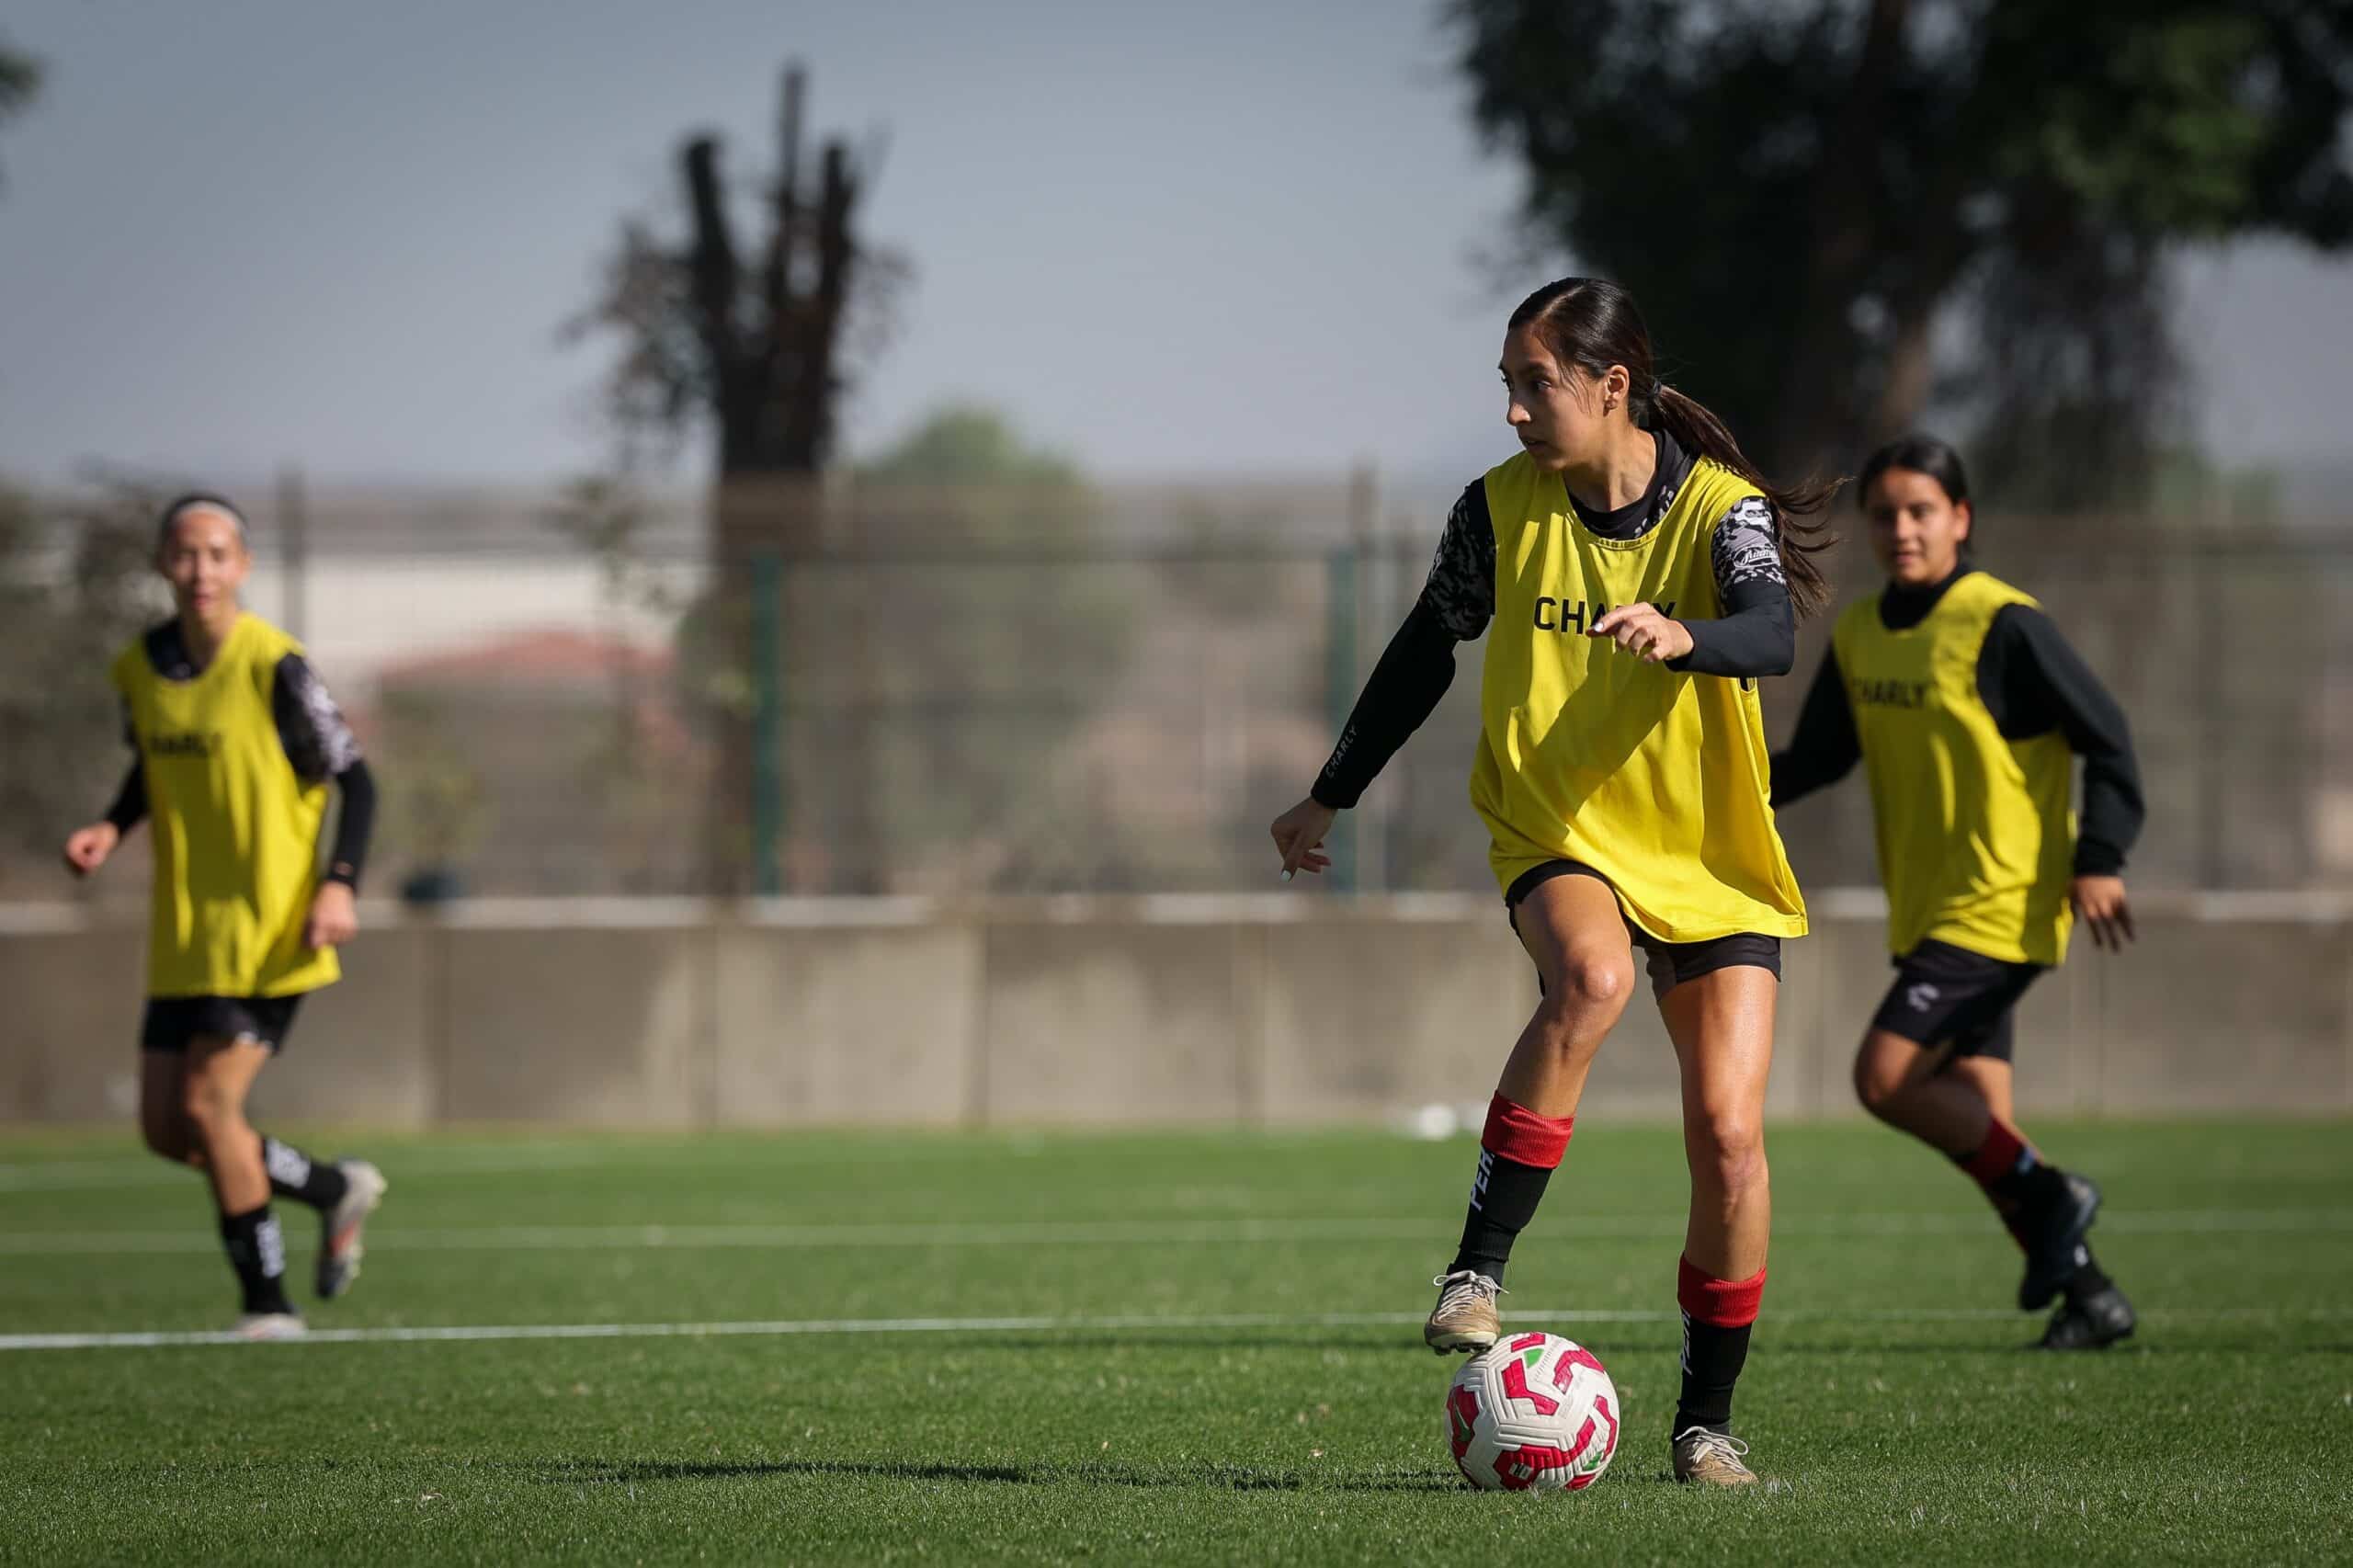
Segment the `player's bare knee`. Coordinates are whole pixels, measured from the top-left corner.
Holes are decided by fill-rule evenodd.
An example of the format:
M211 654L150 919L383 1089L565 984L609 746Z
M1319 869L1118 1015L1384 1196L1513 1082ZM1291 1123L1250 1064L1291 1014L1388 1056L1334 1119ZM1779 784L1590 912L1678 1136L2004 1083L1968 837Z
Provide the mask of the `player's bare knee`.
M1870 1114L1883 1120L1890 1117L1904 1090L1904 1075L1899 1072L1891 1072L1867 1051L1858 1055L1851 1080L1859 1103Z
M1688 1151L1694 1179L1729 1196L1761 1188L1768 1177L1761 1119L1745 1112L1714 1112L1698 1119L1691 1130Z
M243 1120L243 1108L228 1085L205 1074L191 1072L184 1087L182 1105L183 1120L192 1144L206 1144L237 1131Z
M1613 1018L1625 1009L1634 978L1630 959L1613 955L1595 958L1572 958L1556 990L1562 1010L1575 1017Z

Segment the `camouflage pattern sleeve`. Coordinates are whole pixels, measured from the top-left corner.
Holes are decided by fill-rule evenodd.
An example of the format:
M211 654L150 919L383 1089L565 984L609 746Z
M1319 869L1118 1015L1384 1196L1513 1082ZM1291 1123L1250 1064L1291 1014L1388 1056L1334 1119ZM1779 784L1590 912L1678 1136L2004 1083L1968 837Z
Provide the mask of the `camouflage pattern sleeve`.
M1691 653L1667 663L1669 668L1688 673L1745 679L1787 675L1795 658L1795 617L1779 553L1777 527L1771 506L1762 496L1751 496L1735 503L1718 523L1711 536L1711 562L1717 589L1718 616L1683 620L1694 644Z
M1721 603L1729 608L1735 600L1735 590L1750 583L1764 582L1780 584L1786 593L1786 581L1780 558L1777 527L1770 504L1761 496L1749 496L1735 504L1720 521L1711 537L1711 559Z
M321 678L299 653L288 653L277 666L272 694L273 714L283 748L298 777L309 782L323 782L344 774L361 757L356 736Z
M1483 481L1475 481L1463 491L1449 514L1420 598L1433 619L1459 642L1473 641L1483 633L1493 617L1495 568L1495 543L1486 503Z

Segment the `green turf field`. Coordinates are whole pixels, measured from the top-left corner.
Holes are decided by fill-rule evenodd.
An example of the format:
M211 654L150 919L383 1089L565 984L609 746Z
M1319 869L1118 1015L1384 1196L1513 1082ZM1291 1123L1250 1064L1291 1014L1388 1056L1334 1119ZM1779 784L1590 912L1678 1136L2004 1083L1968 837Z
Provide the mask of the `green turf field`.
M1671 1301L1684 1180L1673 1130L1586 1125L1512 1275L1507 1322L1562 1331L1596 1347L1621 1388L1627 1437L1607 1478L1576 1496L1472 1494L1456 1479L1441 1432L1442 1363L1417 1344L1429 1276L1446 1261L1473 1146L1379 1135L507 1137L359 1140L393 1181L359 1286L311 1321L346 1342L17 1347L25 1335L217 1330L235 1304L197 1179L131 1153L129 1136L0 1136L0 1561L152 1562L808 1561L1556 1563L2346 1562L2353 1540L2353 1130L2341 1125L2041 1126L2049 1149L2102 1178L2110 1204L2094 1241L2144 1312L2140 1339L2108 1354L2054 1359L2021 1350L2040 1324L2008 1312L2016 1254L1960 1175L1892 1135L1862 1125L1775 1131L1778 1220L1769 1286L1738 1415L1769 1488L1704 1495L1663 1479L1677 1337ZM582 1331L536 1338L386 1337L384 1330L520 1326ZM294 1210L295 1270L307 1285L312 1226Z

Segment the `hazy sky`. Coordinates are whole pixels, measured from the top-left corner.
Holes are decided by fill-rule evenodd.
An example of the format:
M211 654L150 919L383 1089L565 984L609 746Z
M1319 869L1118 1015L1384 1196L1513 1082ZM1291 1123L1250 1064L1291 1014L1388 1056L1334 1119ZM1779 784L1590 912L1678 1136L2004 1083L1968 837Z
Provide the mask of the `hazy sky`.
M585 299L623 211L675 212L675 147L689 128L719 128L739 182L767 170L778 68L793 52L813 67L813 128L890 134L865 227L916 263L896 342L864 378L849 415L852 444L870 448L946 397L987 399L1100 472L1320 470L1369 455L1395 475L1468 474L1503 448L1492 365L1504 311L1472 256L1502 242L1516 177L1475 146L1429 0L1198 0L1184 6L910 0L324 4L289 0L161 6L128 0L17 0L5 29L50 69L41 102L0 140L0 468L61 478L89 458L158 464L230 481L298 460L321 477L545 478L595 464L605 444L592 414L602 350L558 347L557 324ZM2186 290L2198 396L2210 435L2240 458L2337 456L2353 401L2353 268L2273 245L2200 261Z

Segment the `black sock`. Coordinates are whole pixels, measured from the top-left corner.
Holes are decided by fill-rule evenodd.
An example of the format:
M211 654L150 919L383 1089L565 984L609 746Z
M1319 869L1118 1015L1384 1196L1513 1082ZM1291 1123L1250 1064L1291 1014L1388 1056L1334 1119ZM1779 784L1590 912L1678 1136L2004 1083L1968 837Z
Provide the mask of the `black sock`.
M249 1313L291 1313L294 1310L284 1292L285 1253L282 1232L267 1204L245 1213L223 1217L220 1224L225 1250L244 1290L244 1311Z
M301 1151L267 1135L261 1136L265 1166L275 1195L296 1199L324 1213L330 1210L343 1199L349 1183L337 1165L314 1160Z
M2035 1159L2032 1164L1997 1179L1988 1190L1997 1197L2029 1211L2065 1198L2064 1174L2059 1167Z
M1482 1137L1479 1161L1457 1256L1448 1272L1474 1271L1500 1283L1515 1239L1534 1216L1553 1170L1560 1165L1573 1132L1574 1117L1544 1117L1496 1092L1491 1099Z
M2087 1246L2079 1248L2079 1260L2063 1288L2067 1301L2072 1305L2080 1305L2085 1300L2112 1288L2113 1281L2098 1266Z
M1483 1148L1457 1255L1448 1272L1470 1269L1500 1283L1517 1234L1533 1219L1552 1173L1552 1168L1527 1165Z
M1671 1436L1677 1436L1694 1426L1700 1426L1729 1435L1733 1392L1748 1351L1753 1324L1727 1326L1698 1321L1688 1311L1683 1314L1684 1333L1680 1391Z

